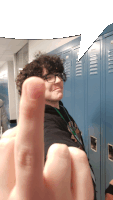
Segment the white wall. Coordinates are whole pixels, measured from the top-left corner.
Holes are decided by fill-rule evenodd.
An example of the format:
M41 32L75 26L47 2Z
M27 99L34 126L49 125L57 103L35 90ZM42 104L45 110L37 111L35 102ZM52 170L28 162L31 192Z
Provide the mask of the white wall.
M14 74L14 70L13 61L8 61L8 85L9 99L9 106L10 120L15 120L16 118L16 104L15 91L15 87Z
M80 36L74 36L76 37L65 38L59 39L43 40L29 40L28 45L28 60L29 58L28 62L30 62L35 58L35 54L37 54L40 50L43 53L47 53L67 43L72 40L76 39L76 38Z
M5 77L8 78L8 65L6 61L2 66L1 68L0 66L0 75L1 77L4 73L5 75Z

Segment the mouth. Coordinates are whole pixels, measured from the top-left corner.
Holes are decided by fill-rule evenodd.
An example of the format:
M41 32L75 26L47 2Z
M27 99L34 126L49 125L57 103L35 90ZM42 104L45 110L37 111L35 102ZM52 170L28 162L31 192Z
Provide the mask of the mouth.
M61 91L61 88L57 88L54 90L59 90L60 89Z

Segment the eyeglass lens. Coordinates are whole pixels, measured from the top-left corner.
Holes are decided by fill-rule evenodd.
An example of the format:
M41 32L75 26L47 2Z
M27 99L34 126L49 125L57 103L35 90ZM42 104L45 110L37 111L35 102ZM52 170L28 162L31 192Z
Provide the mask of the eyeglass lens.
M58 76L62 81L63 79L63 74L62 73L60 74L55 75L53 74L47 76L47 81L50 82L55 82L56 80L56 76Z

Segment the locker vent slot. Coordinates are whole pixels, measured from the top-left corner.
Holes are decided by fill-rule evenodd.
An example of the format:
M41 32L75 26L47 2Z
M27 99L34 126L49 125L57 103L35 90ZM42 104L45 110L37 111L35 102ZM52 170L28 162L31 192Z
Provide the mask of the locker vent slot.
M90 58L93 58L97 56L96 54L92 54L91 56L90 54Z
M67 62L64 64L64 67L67 78L70 78L70 74L71 66L71 61Z
M113 145L108 144L108 159L111 161L113 161Z
M90 136L90 147L93 151L97 152L97 138L96 138L92 136Z
M112 49L108 51L108 73L113 73L113 49Z
M94 55L90 55L90 67L89 72L90 70L90 75L98 74L98 59L96 54L92 54Z
M76 63L75 72L76 76L82 76L82 61L78 61L78 59L76 59Z

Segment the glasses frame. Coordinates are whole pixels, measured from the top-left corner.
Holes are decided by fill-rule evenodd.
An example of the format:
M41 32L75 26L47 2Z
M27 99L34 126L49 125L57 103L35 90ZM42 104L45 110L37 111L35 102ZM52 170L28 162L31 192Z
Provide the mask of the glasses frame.
M44 76L41 77L45 80L47 80L47 82L51 83L55 83L56 81L56 77L57 75L60 79L62 77L59 77L59 74L62 74L62 76L66 74L62 73L51 74L49 73ZM49 82L47 79L48 74L49 75L54 75L55 77L55 81L53 82ZM64 81L64 79L60 80L63 81Z

